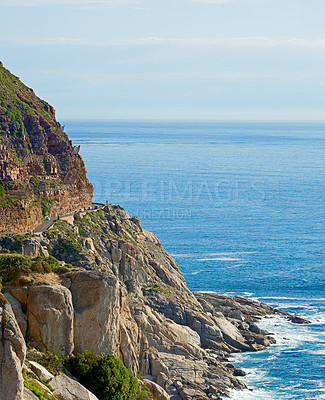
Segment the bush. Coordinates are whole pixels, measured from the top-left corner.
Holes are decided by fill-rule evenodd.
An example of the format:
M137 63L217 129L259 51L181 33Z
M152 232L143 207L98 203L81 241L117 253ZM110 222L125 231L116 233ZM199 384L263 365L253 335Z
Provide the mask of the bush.
M72 267L71 264L67 264L63 267L61 267L59 261L55 258L51 256L49 257L45 257L39 256L34 258L17 254L14 252L9 252L5 250L0 250L0 278L2 278L4 282L9 282L15 280L21 274L29 276L31 272L35 272L43 274L53 272L61 273L66 272ZM25 277L21 279L21 284L27 284L33 282L31 280L27 281Z
M5 306L8 302L5 296L1 293L0 294L0 307L1 307Z
M82 384L95 394L100 400L136 400L138 397L138 390L137 381L130 371L126 368L121 360L110 354L104 357L86 351L70 358L65 365L70 372L78 378Z
M2 254L0 257L0 275L4 282L8 282L17 278L20 271L28 275L31 273L30 264L31 266L30 258L28 257L16 254Z
M11 253L10 250L6 249L1 249L0 252L0 254L6 254Z
M27 355L27 359L30 361L34 361L37 362L43 366L50 372L54 375L56 375L61 372L64 372L64 366L63 366L67 359L67 357L47 351L48 352L44 353L39 352L32 348L30 348ZM30 347L29 343L26 347Z

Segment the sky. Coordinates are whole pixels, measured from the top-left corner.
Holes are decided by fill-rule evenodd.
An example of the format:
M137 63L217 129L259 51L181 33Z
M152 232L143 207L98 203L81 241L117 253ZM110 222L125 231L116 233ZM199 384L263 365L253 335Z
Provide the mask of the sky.
M163 119L198 120L325 120L325 0L92 0L0 0L0 61L40 96L55 107L59 119Z

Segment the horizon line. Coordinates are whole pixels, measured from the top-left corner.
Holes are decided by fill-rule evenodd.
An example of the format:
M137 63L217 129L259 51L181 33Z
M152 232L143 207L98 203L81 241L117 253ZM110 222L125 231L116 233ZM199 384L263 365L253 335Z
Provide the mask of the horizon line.
M59 119L67 121L93 122L95 121L102 122L166 122L238 122L242 123L244 122L251 123L253 122L268 123L272 122L277 123L325 123L325 119L296 119L213 119L199 118L195 119L179 118L87 118L65 117L59 117Z

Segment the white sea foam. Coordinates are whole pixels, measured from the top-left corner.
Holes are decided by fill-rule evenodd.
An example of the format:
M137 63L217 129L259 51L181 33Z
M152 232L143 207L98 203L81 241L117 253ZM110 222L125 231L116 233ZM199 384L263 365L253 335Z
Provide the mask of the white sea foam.
M231 297L232 296L234 296L238 293L232 292L224 292L226 293L222 293L219 295Z
M214 291L196 291L199 293L214 294L218 294Z
M311 323L314 325L321 325L325 324L325 314L324 312L320 312L313 315L310 319Z
M189 273L184 273L184 275L196 275L204 271L205 270L198 270L200 271L196 271Z
M255 251L253 252L229 252L209 253L194 253L174 254L170 254L174 257L185 258L196 258L198 257L203 258L218 257L222 257L235 256L249 254L253 254L258 253Z
M309 354L318 355L325 355L325 349L321 350L308 351Z
M280 398L275 392L271 392L261 389L258 389L254 390L241 390L243 391L231 390L230 393L231 399L238 400L280 400Z
M318 301L316 302L322 301L320 302L325 301L325 298L306 298L288 297L279 297L273 296L275 297L259 297L256 299L265 300L284 300L301 301Z
M214 258L202 258L196 260L198 261L241 261L241 259L240 258L226 257L218 257Z
M254 254L258 252L256 251L254 252L232 252L216 253L206 253L205 255L210 257L217 256L229 256L233 255L250 254Z
M314 343L319 341L319 337L316 333L312 333L310 327L307 325L301 325L293 324L287 320L277 316L270 318L263 318L259 324L260 327L274 333L274 336L277 342L274 346L281 346L283 351L294 348L297 348L300 344L305 343Z
M230 266L229 266L224 269L230 269L239 267L243 265L243 263L239 263L241 264L237 264Z

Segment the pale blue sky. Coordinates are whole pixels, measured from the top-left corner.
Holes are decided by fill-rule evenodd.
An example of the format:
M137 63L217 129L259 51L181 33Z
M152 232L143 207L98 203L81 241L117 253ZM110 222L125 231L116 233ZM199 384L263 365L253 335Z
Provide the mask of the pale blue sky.
M158 119L232 119L325 120L325 0L103 0L99 1L81 0L0 0L0 61L41 96L55 106L59 118Z

